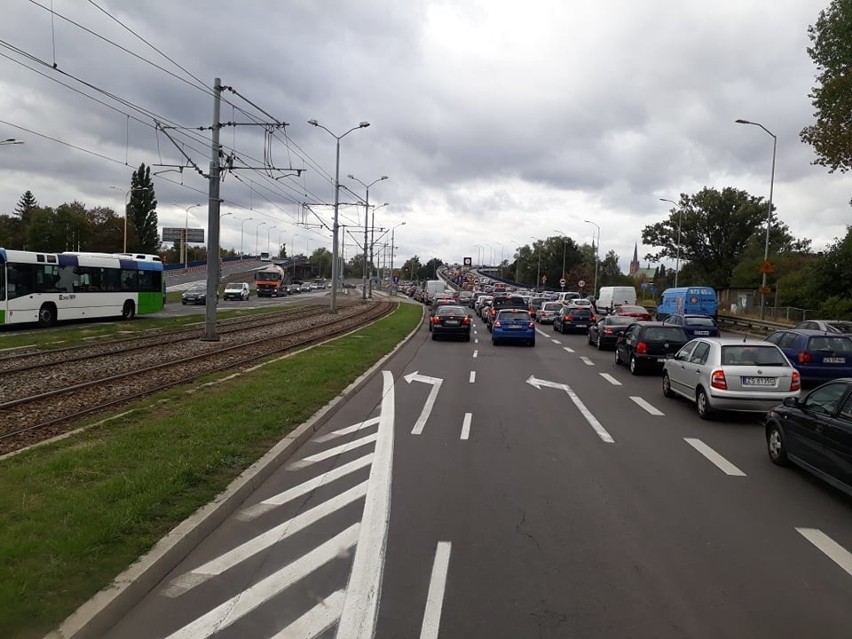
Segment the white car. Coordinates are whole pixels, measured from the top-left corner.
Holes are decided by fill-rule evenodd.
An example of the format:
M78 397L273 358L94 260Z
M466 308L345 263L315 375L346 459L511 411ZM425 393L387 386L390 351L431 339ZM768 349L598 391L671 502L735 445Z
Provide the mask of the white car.
M244 282L231 282L226 285L223 296L225 301L232 299L246 301L250 298L250 288L248 283Z
M566 303L569 307L576 308L585 308L592 309L592 302L587 299L573 299Z

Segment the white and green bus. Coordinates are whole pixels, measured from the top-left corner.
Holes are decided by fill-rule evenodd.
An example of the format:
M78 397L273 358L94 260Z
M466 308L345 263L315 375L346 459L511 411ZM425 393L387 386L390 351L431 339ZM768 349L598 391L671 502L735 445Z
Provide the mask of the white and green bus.
M161 258L155 255L63 252L58 254L0 249L0 325L37 322L40 326L51 326L58 321L113 317L131 319L137 315L162 311L165 301L165 281Z

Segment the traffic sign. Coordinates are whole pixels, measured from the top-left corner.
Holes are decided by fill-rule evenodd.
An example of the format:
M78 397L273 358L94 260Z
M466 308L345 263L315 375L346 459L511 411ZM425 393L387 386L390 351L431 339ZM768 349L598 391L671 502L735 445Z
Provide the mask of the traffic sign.
M560 286L563 287L566 285L566 281L563 277L559 282Z
M465 257L464 256L463 261L464 266L468 266L468 267L472 265L472 257Z
M761 264L758 270L761 273L770 274L775 272L774 266L772 264L769 260L764 260Z
M771 293L771 288L769 287L764 287L762 286L758 288L758 292L762 294L766 295Z
M579 280L578 285L580 288L583 288L585 285L586 284L584 280L580 279L582 280Z
M643 290L648 288L649 284L647 281L642 281L640 285L640 286Z

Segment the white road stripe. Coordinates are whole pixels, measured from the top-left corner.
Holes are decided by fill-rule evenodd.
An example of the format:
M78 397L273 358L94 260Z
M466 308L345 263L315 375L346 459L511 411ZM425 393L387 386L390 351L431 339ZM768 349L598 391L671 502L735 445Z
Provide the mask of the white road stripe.
M560 340L551 338L551 342L557 345L561 345L561 341Z
M425 611L421 628L420 639L437 639L439 631L440 621L448 571L448 567L451 553L451 542L445 541L438 541L429 586Z
M196 568L175 578L163 592L165 596L176 597L217 575L221 574L249 558L315 523L325 517L361 498L367 493L367 483L366 481L272 528Z
M630 399L646 411L652 415L658 416L662 416L665 414L659 410L641 397L635 396L630 396Z
M569 353L573 353L575 352L574 349L573 349L569 347L563 347L563 351L564 350Z
M376 417L332 432L315 438L313 441L319 443L323 443L357 431L377 424L379 421L379 417Z
M287 465L287 470L296 470L304 468L313 464L350 451L374 442L377 440L378 434L374 433L339 446L331 448L321 452L304 458Z
M322 634L338 621L341 612L345 594L343 590L338 590L327 597L291 624L271 637L271 639L312 639Z
M221 631L323 565L340 556L354 546L357 540L360 524L356 523L331 539L245 590L239 593L167 637L166 639L196 639L210 636Z
M540 329L539 328L535 328L535 331L543 337L547 338L548 336L548 334Z
M796 527L795 530L801 534L847 573L852 577L852 553L851 553L819 529Z
M465 413L461 433L460 440L468 440L469 438L470 429L472 417L472 413Z
M684 438L684 440L704 456L712 463L729 476L746 476L746 474L733 464L719 454L709 446L699 439L695 438Z
M475 383L476 377L476 371L471 371L469 375L469 383Z
M621 386L622 384L621 382L616 379L611 375L607 373L600 373L600 375L610 383L613 385L617 386Z
M334 469L265 500L253 506L245 508L237 514L237 519L243 521L250 521L275 508L307 494L319 487L334 481L370 465L373 459L373 452Z
M588 357L584 356L580 356L580 360L585 364L590 366L594 366L596 364Z
M565 389L569 396L588 422L599 436L605 443L614 443L614 440L605 428L600 423L588 409L571 388L566 386Z
M475 338L474 340L474 344L478 344L479 342L478 338Z
M474 350L473 353L473 358L477 358L478 356L478 350Z

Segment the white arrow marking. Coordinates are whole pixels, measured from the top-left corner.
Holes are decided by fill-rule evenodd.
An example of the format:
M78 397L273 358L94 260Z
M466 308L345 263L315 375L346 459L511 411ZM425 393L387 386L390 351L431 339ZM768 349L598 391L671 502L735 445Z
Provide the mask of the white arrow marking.
M532 374L525 382L539 389L546 387L559 389L566 392L584 417L602 440L606 443L614 443L614 440L608 432L600 423L588 409L572 389L568 385L535 378Z
M433 388L430 392L423 409L412 431L412 434L421 434L432 410L439 391L442 385L443 379L421 375L416 371L403 377L409 384L413 381L417 381L425 383L432 384ZM476 356L476 350L473 355Z

